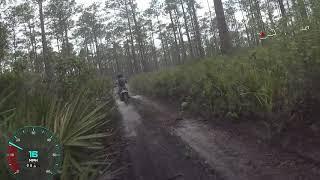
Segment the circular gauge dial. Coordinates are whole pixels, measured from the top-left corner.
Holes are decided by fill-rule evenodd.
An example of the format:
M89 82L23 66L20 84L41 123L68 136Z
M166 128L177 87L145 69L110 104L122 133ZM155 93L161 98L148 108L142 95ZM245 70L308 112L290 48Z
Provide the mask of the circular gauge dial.
M45 128L41 127L27 127L20 129L10 138L8 142L7 157L7 161L9 168L10 172L18 179L29 180L38 180L51 179L60 170L62 163L62 148L58 140L54 135L54 134Z

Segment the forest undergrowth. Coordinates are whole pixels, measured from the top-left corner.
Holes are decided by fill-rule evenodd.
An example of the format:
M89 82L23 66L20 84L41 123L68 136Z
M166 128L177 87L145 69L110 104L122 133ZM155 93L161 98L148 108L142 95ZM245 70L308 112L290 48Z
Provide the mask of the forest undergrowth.
M284 36L271 39L262 46L244 52L240 52L231 56L221 56L211 57L201 60L173 68L152 73L147 73L138 75L131 79L130 83L132 88L137 92L145 95L172 101L179 104L183 102L187 102L189 111L203 114L211 119L218 119L222 121L227 121L238 122L250 120L252 122L257 121L261 121L269 127L272 134L277 134L289 129L293 129L306 128L314 131L314 133L319 133L320 121L319 122L320 92L320 38L318 29L296 34L294 39Z
M97 74L93 67L89 64L81 64L77 59L69 59L57 64L55 71L55 80L49 83L44 82L44 79L38 74L25 71L22 64L16 64L13 69L0 75L0 125L1 139L0 148L1 152L0 161L0 179L4 179L8 180L14 178L9 173L5 163L6 147L8 139L16 130L25 126L40 126L45 127L55 133L63 146L63 166L59 175L57 175L57 179L67 180L72 179L95 179L101 174L111 170L114 147L116 134L113 130L117 127L115 106L112 92L113 87L110 79ZM112 175L112 171L107 173Z

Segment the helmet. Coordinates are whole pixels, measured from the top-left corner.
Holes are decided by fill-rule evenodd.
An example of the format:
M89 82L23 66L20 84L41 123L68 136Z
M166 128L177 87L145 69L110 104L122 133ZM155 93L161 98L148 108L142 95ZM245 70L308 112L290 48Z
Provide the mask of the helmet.
M118 78L122 78L124 76L122 74L118 74L117 77Z

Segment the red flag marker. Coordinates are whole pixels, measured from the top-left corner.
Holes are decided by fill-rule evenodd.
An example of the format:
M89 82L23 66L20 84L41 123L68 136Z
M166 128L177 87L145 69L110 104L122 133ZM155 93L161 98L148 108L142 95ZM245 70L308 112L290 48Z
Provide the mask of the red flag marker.
M261 31L259 34L260 39L266 39L267 38L267 34L265 32Z

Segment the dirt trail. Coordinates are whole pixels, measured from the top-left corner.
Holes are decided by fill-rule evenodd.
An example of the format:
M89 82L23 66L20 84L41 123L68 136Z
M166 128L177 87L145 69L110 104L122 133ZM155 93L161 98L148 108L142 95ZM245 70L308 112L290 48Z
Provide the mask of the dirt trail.
M119 101L117 101L118 106L123 118L123 124L125 136L127 139L127 145L125 153L130 157L128 157L129 165L128 172L122 177L119 179L130 180L205 180L210 179L215 180L219 179L216 174L198 160L195 154L187 147L175 136L161 126L158 121L140 115L132 105L127 105Z
M282 152L267 146L258 141L255 142L250 139L223 130L218 128L212 129L207 126L191 120L185 120L180 123L180 127L175 129L176 134L180 137L207 160L209 164L225 175L226 179L249 180L263 179L268 180L279 179L279 180L312 179L320 179L320 171L316 166L303 160L298 158L293 154Z
M191 119L185 119L177 122L176 119L178 112L171 108L149 100L140 96L134 96L130 105L126 105L122 102L118 102L118 106L123 118L124 131L128 141L127 151L131 165L127 174L121 179L156 180L182 179L189 180L213 180L217 179L238 180L320 180L320 168L313 164L292 154L268 146L256 139L238 134L230 130L211 126L202 122Z

